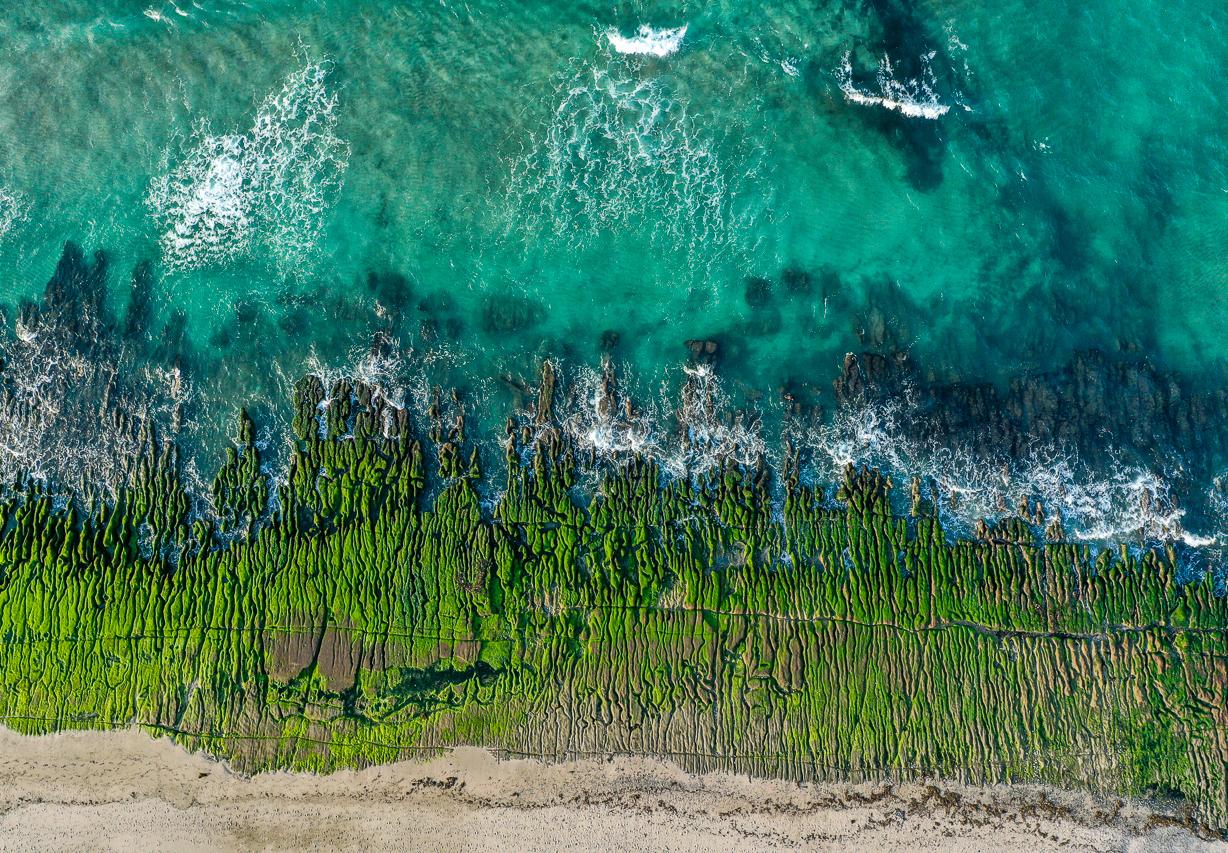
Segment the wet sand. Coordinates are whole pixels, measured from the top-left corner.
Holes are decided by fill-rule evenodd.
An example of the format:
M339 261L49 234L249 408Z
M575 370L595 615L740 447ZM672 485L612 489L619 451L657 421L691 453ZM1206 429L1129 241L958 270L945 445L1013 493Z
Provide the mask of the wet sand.
M486 750L463 748L425 763L402 763L324 776L284 773L242 777L215 761L137 731L93 732L27 737L0 730L0 850L442 850L761 850L767 848L878 851L901 850L1155 851L1228 849L1228 845L1200 841L1184 829L1167 825L1147 805L1029 786L973 788L949 784L800 785L715 774L693 776L666 762L631 758L546 765L530 760L499 760Z

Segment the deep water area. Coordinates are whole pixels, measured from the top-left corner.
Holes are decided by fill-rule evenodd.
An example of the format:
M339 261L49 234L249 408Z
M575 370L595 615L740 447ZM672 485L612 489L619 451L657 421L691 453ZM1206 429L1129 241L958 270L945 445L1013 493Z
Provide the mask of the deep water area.
M367 0L68 1L0 12L0 300L4 306L0 476L9 485L30 477L62 496L114 497L151 429L174 442L201 513L238 409L252 413L273 478L284 476L291 390L303 375L363 381L408 411L465 413L465 440L496 465L505 423L531 406L545 361L558 381L557 412L569 442L603 466L649 456L672 479L703 474L728 461L776 469L797 457L809 482L836 485L851 462L926 482L955 530L1020 511L1090 543L1173 543L1192 570L1218 569L1228 536L1228 141L1222 128L1228 9L1213 1L1117 4L924 2L714 3L392 3Z

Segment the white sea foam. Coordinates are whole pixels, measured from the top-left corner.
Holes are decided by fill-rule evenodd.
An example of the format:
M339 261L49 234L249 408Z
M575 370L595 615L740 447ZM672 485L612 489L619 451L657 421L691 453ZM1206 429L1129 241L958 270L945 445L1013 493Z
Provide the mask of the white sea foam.
M350 152L349 145L336 135L338 98L325 87L329 66L322 63L309 63L287 77L280 89L266 97L256 115L250 137L252 178L259 195L257 208L263 219L262 238L285 272L304 264L315 247L324 225L324 215L340 193Z
M356 347L339 362L327 363L313 351L308 356L301 371L281 376L287 398L302 372L320 379L327 392L339 381L364 384L371 388L375 397L398 409L408 409L414 416L428 411L434 398L436 387L429 378L433 370L455 368L465 364L470 354L442 345L414 349L393 344L386 348Z
M968 49L968 45L963 42L955 30L955 21L952 20L945 23L943 27L944 34L947 36L947 48L950 53L967 53Z
M1164 474L1122 461L1098 465L1093 471L1072 453L1039 445L1019 459L919 441L904 426L913 419L915 402L908 393L894 399L839 408L830 421L818 426L788 422L784 437L808 459L804 476L830 487L841 482L847 465L869 465L897 477L918 477L936 487L933 495L950 530L968 535L981 519L993 520L1017 513L1025 503L1040 526L1059 521L1072 539L1102 545L1119 543L1178 542L1197 549L1224 544L1223 531L1197 532L1184 527L1185 517ZM559 426L571 445L603 464L621 465L638 457L654 460L668 477L690 479L731 464L751 468L773 456L756 413L735 411L712 365L688 365L676 394L663 387L660 399L634 405L607 363L601 372L582 367L565 375L561 365L555 368L558 379L555 409ZM316 362L309 367L328 384L338 378L360 379L375 386L388 401L422 413L430 403L431 387L417 367L411 371L399 356L355 353L343 369L328 369ZM1228 517L1228 486L1220 485L1210 502ZM534 428L531 418L522 424Z
M660 460L665 470L675 476L700 475L729 463L751 467L767 457L767 451L759 419L754 413L733 412L729 398L711 365L700 365L684 367L686 379L682 387L680 403L676 413L680 431L680 440L674 448L666 448Z
M567 386L568 400L567 409L561 419L564 433L574 446L604 461L620 464L636 457L656 457L659 453L655 420L650 412L633 408L630 399L619 391L611 367L607 362L601 374L589 368L580 368L569 380Z
M19 324L17 334L2 345L5 368L0 383L0 483L7 488L25 476L51 487L55 493L114 497L143 450L142 429L156 426L161 439L175 439L183 411L193 389L177 369L133 368L108 356L89 353L53 323Z
M425 380L415 383L405 365L412 353L402 353L398 347L386 352L376 352L367 347L353 350L342 364L326 364L314 351L308 355L304 372L321 380L327 394L338 381L363 384L371 387L375 396L398 408L417 408L427 397L426 392L414 385L425 385Z
M605 35L611 47L619 54L650 56L661 58L677 53L689 27L685 24L679 27L655 29L647 25L640 25L635 36L625 37L616 29L612 28L606 31Z
M920 78L897 80L891 59L885 55L880 60L876 76L877 91L858 87L853 80L851 52L846 51L835 74L841 90L847 100L853 103L871 106L879 106L912 117L936 120L949 112L951 106L942 102L936 91L936 80L930 64L934 56L932 52L922 57Z
M750 215L734 205L740 184L753 178L757 165L728 127L717 137L692 120L686 101L675 96L667 80L640 77L617 61L584 68L560 85L550 121L542 134L531 140L526 156L512 166L511 198L515 201L507 226L527 239L536 239L542 229L573 249L582 249L599 236L618 232L640 235L658 251L684 254L687 268L700 280L718 259L744 250Z
M0 240L4 239L14 226L24 219L29 209L29 205L22 195L8 190L0 185Z
M1184 528L1184 511L1175 504L1168 481L1160 474L1119 461L1093 471L1071 454L1039 446L1017 461L1004 454L988 458L967 448L940 446L919 441L905 431L914 401L906 394L892 400L839 408L831 421L818 426L787 425L784 438L808 457L807 476L831 487L841 482L847 465L867 465L899 477L917 476L934 485L944 518L965 535L982 519L991 520L1015 513L1025 501L1043 510L1043 524L1059 520L1073 539L1095 543L1174 541L1200 548L1219 540ZM715 370L709 364L685 367L685 379L676 399L664 392L658 404L645 408L631 405L609 374L582 368L567 382L567 408L559 419L569 441L604 463L619 464L638 457L652 459L671 477L697 477L729 463L751 468L771 455L756 414L735 412ZM673 412L678 428L666 429L664 412Z
M738 51L748 59L753 58L766 65L777 67L788 76L795 78L800 76L798 48L804 49L809 46L790 39L787 45L778 37L769 38L767 42L762 35L753 35L746 48Z
M256 202L250 172L246 138L235 135L212 135L205 123L197 127L197 142L178 167L154 180L146 197L149 205L166 227L161 239L164 260L172 268L192 267L224 262L247 252L251 243L251 220Z
M810 456L810 475L827 484L838 484L848 464L873 466L895 476L918 477L935 484L944 516L966 532L981 519L990 520L1014 513L1026 501L1040 501L1045 523L1060 521L1073 539L1097 543L1171 541L1201 547L1217 540L1185 529L1185 511L1177 506L1166 476L1131 463L1111 461L1092 470L1073 454L1054 447L1035 446L1021 459L1012 459L1004 452L992 458L963 447L943 446L922 442L907 434L902 425L913 403L908 394L895 399L840 408L831 422L816 428L791 427L786 436Z
M659 398L635 401L621 389L611 366L606 362L601 372L582 366L564 377L562 366L555 366L562 398L554 402L559 427L572 446L602 465L621 465L636 459L647 459L657 463L668 478L696 478L730 463L751 468L769 456L757 415L734 411L717 374L709 364L683 367L683 382L676 394L664 383ZM534 423L525 420L524 425L534 429Z
M191 145L176 167L168 169L151 183L145 202L162 231L161 242L164 261L172 269L193 269L227 262L258 249L286 274L309 262L324 224L324 216L340 192L350 147L335 135L337 99L325 86L329 66L322 63L308 63L287 77L280 88L268 95L257 110L251 130L245 134L213 135L207 122L197 124Z
M1225 567L1228 563L1225 559L1228 548L1228 472L1222 472L1213 478L1212 482L1206 493L1206 503L1216 534L1203 538L1211 541L1202 542L1200 547L1204 548L1210 562L1221 574L1225 574Z

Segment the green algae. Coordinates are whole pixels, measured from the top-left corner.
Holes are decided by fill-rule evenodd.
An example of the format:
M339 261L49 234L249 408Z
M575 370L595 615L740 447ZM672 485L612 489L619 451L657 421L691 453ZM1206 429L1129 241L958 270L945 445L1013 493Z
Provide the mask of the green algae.
M243 769L325 769L388 761L465 743L556 759L614 752L663 755L695 770L723 769L803 780L942 776L973 782L1034 781L1175 800L1193 823L1221 830L1228 825L1228 606L1209 577L1179 585L1173 549L1109 552L1063 540L1056 529L1041 543L1023 518L982 527L975 538L953 540L915 490L911 514L892 510L889 480L874 471L850 471L835 496L801 482L793 463L778 473L730 467L695 479L669 479L648 459L606 469L586 506L575 499L582 466L551 421L552 376L547 370L535 423L522 432L509 423L506 480L498 500L484 506L479 491L491 478L465 444L463 422L446 427L434 406L424 435L368 386L304 380L296 391L293 452L285 484L272 488L247 414L213 484L211 520L193 517L174 448L153 440L117 500L88 510L61 506L34 484L0 504L0 719L22 732L137 725L228 759Z

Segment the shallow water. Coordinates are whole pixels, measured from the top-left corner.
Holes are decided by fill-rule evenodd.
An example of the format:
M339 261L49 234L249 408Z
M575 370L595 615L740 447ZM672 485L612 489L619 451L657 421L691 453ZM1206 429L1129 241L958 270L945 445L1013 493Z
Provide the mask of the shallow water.
M1219 538L1227 432L1216 412L1224 385L1228 146L1223 130L1226 9L1220 3L894 3L405 3L322 0L174 3L70 0L0 14L0 294L8 307L8 380L44 411L4 423L4 476L95 477L123 447L98 440L85 412L47 408L115 372L135 414L181 409L183 439L207 478L211 448L239 405L253 406L274 433L291 383L306 371L360 375L421 406L431 383L460 388L474 435L492 434L528 393L543 358L558 359L577 397L569 416L575 436L610 455L648 448L683 475L727 454L777 453L781 430L811 454L811 475L829 479L849 460L935 477L966 521L1038 497L1088 539ZM103 301L73 296L100 324L74 338L19 319L20 302L40 299L68 239L108 258ZM907 355L908 366L872 393L834 392L846 352ZM589 407L604 354L638 408L632 423L611 421ZM1140 390L1129 375L1070 367L1086 349L1153 370ZM984 381L999 389L995 400L963 392ZM747 410L737 423L706 401ZM142 260L153 264L139 289L131 274ZM689 399L681 431L674 410Z

